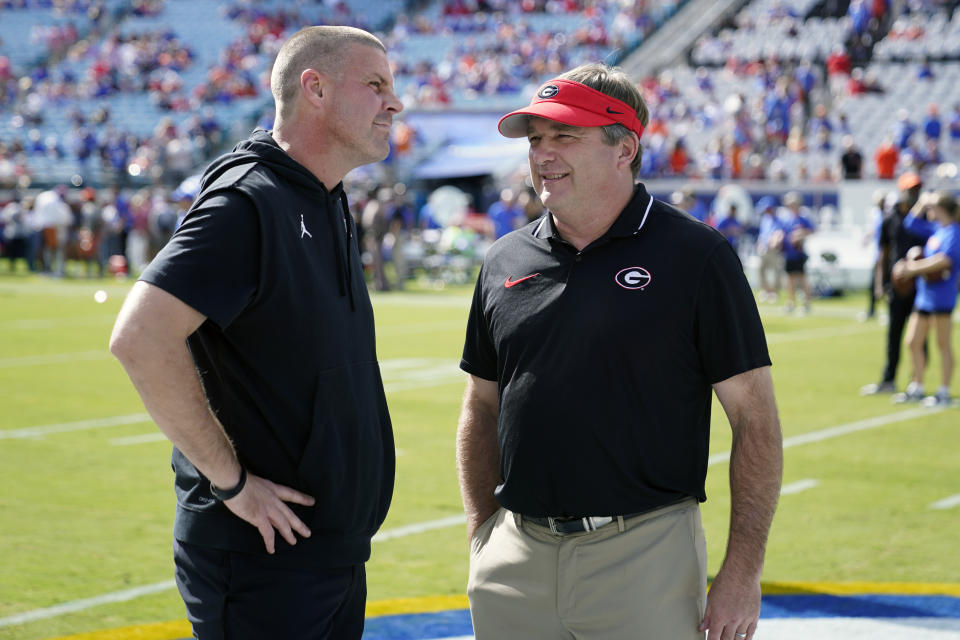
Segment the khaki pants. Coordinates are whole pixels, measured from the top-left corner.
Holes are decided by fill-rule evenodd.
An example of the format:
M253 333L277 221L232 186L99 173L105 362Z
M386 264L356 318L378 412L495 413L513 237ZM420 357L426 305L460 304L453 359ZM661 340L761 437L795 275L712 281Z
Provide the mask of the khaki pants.
M702 640L706 635L697 630L703 617L706 600L706 550L698 503L690 500L625 520L622 525L615 521L592 532L555 536L548 528L525 521L517 514L501 509L480 527L472 538L468 592L476 640L564 640Z

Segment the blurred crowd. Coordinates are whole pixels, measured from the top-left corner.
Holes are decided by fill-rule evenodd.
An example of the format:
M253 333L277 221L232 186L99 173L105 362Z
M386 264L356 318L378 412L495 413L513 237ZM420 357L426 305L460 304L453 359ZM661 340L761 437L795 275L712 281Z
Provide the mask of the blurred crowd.
M935 9L955 9L956 2L901 2L853 0L839 22L843 36L822 61L816 63L811 56L779 56L776 51L755 51L754 58L736 54L732 38L749 38L750 34L781 30L787 40L805 27L787 2L766 3L766 13L741 11L727 29L700 38L691 54L691 60L724 60L722 67L700 65L692 72L695 98L677 80L684 68L667 70L640 82L653 119L647 130L642 176L763 180L820 183L867 177L890 179L906 170L929 176L943 162L948 150L953 158L960 154L960 104L928 103L921 112L899 109L895 125L867 140L855 138L845 111L858 96L884 93L892 83L909 82L912 78L880 78L875 71L865 71L873 43L882 38L924 38L913 28ZM919 91L934 76L929 59L913 62ZM707 145L691 149L688 138L710 136ZM717 89L734 85L745 89L732 95L724 95Z
M110 274L121 277L139 273L168 240L189 208L194 194L160 187L134 190L79 188L58 185L51 189L38 192L14 193L0 201L0 254L8 263L10 272L21 271L21 261L27 271L59 277L103 277Z
M123 32L118 26L124 17L111 14L103 0L0 0L0 11L50 7L76 21L37 26L34 39L45 47L44 63L20 70L0 54L0 110L9 127L0 138L0 187L26 189L37 176L38 159L78 163L78 187L88 186L95 167L108 185L122 189L149 184L171 190L232 141L220 106L247 99L268 101L269 65L284 38L304 25L331 22L377 29L391 52L397 84L407 108L442 108L458 96L521 95L542 77L561 72L587 58L606 58L632 46L678 10L681 0L443 0L418 11L401 12L385 25L371 23L349 1L268 3L239 0L224 4L224 18L243 29L213 60L200 60L193 48L170 29ZM956 2L925 0L855 0L847 4L843 38L824 59L731 55L730 28L704 37L695 45L692 58L710 51L727 57L722 67L704 65L691 69L697 98L691 99L674 68L638 81L652 114L645 136L641 177L822 183L865 177L891 179L906 169L929 175L947 156L960 155L960 105L929 103L921 112L901 111L892 130L878 132L874 140L855 140L843 104L859 95L883 92L892 80L864 70L873 43L882 38L923 39L912 17L955 6ZM766 9L739 12L730 27L743 34L777 25L788 32L804 28L790 1L751 2ZM144 95L167 116L146 133L131 132L106 98ZM415 130L401 119L396 122L392 158L414 158L428 151ZM435 59L404 52L410 38L433 35L452 43L444 56ZM145 0L123 5L131 15L163 15L164 0ZM916 77L921 82L935 73L927 60L916 62ZM730 97L717 88L734 84L746 89ZM273 116L266 110L258 123L269 127ZM49 126L66 113L66 126Z

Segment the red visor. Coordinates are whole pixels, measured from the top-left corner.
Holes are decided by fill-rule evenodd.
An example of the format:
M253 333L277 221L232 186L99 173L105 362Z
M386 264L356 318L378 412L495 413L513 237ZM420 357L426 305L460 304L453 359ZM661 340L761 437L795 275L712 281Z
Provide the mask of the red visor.
M527 136L528 116L537 116L572 126L583 127L603 126L619 123L636 133L638 137L642 136L644 127L636 115L636 111L626 103L580 83L563 79L553 79L541 86L536 96L528 107L509 113L499 121L498 129L505 137L518 138Z

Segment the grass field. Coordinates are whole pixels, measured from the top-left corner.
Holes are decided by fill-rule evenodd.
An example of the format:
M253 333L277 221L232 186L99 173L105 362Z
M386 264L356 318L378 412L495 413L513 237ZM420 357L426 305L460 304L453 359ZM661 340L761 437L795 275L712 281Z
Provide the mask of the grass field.
M172 579L170 546L174 502L168 444L160 439L119 364L107 352L108 337L128 284L109 281L51 280L30 276L0 276L0 620L25 612L141 586L159 584ZM856 390L880 374L884 329L877 321L856 322L865 300L859 296L817 301L809 317L788 316L772 305L761 305L774 365L773 372L786 442L785 487L770 540L765 578L770 583L795 581L960 583L960 553L957 546L960 506L934 509L933 504L960 493L960 409L937 411L892 405L887 397L860 398ZM462 514L454 462L454 434L464 378L457 370L470 291L461 289L375 295L379 350L399 450L396 492L385 531ZM464 593L466 578L466 544L463 526L453 525L377 542L369 566L369 600ZM161 586L157 593L23 624L0 626L0 638L39 639L135 624L183 619L184 612L176 591ZM723 556L729 503L724 454L730 447L729 427L716 405L711 446L712 462L703 512L713 575ZM930 389L940 380L935 356L927 380ZM899 382L905 384L910 365L905 352ZM110 294L103 304L93 300L98 288ZM960 351L960 331L954 325L954 342Z

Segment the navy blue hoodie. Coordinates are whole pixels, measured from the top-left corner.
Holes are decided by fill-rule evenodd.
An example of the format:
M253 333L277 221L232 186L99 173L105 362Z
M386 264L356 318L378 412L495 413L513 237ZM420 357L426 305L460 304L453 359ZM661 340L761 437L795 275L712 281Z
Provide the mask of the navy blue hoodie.
M392 430L375 350L374 321L357 248L355 227L340 184L330 191L311 173L278 147L268 132L258 129L245 141L210 165L202 180L200 194L178 231L140 278L167 291L208 317L188 341L211 407L234 444L241 463L252 473L315 497L314 507L291 506L313 533L292 547L277 535L277 554L309 555L316 566L346 566L368 560L370 540L386 516L393 490L395 458ZM174 536L184 542L222 549L264 553L264 543L256 528L235 516L209 493L209 481L175 448L173 457L178 503Z

